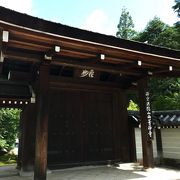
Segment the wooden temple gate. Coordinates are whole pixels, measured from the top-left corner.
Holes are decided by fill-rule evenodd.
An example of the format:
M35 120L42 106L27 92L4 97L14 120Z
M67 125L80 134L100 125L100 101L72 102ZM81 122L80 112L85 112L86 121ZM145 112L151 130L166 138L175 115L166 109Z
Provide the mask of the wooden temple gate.
M127 117L127 101L126 97L129 89L133 89L139 92L143 153L143 164L145 168L153 167L153 159L151 135L151 113L147 83L149 77L154 76L179 76L180 62L180 52L116 38L100 34L82 30L47 21L16 12L0 7L0 87L5 87L4 82L9 87L0 92L0 103L1 107L8 106L16 107L22 100L21 94L24 94L23 98L27 100L23 105L23 109L21 119L21 139L18 165L21 171L25 171L34 170L34 179L45 180L48 166L61 166L98 163L114 161L127 162L132 162L132 146L129 139L130 135ZM9 93L13 83L16 91L21 83L23 87L29 88L30 95L21 88L18 92L13 94ZM34 97L36 102L31 101Z

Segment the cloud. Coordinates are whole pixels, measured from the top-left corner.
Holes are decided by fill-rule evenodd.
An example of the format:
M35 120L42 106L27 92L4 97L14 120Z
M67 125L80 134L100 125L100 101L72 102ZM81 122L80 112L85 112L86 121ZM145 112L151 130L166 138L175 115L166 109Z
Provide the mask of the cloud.
M33 5L32 1L34 0L0 0L0 6L6 7L7 8L12 9L16 11L32 15L33 11L32 5Z
M89 30L90 31L102 33L102 34L115 35L116 27L117 26L112 24L114 23L111 22L109 17L108 16L103 10L99 9L95 9L95 10L91 12L91 13L86 19L84 23L81 27L83 29Z

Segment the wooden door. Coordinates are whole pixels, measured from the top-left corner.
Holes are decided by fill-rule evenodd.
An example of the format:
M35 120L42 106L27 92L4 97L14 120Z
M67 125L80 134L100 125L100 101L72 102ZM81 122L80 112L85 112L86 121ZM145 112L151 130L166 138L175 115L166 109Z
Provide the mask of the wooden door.
M49 123L49 131L48 164L55 164L74 163L96 161L110 160L114 159L113 127L113 122L112 99L113 95L110 93L103 93L93 92L53 90L51 94L50 112Z
M82 158L81 157L82 152L81 151L81 146L82 142L81 137L82 139L81 133L80 114L81 116L80 109L80 94L76 91L71 92L61 91L53 91L51 94L50 112L49 123L49 140L48 153L49 151L48 159L48 163L50 164L69 163L80 162Z
M85 93L83 94L84 98L83 113L85 128L84 129L84 134L85 140L84 138L85 157L85 161L100 161L114 159L114 154L113 133L113 125L112 98L112 94L107 94L97 93L93 92L95 93Z

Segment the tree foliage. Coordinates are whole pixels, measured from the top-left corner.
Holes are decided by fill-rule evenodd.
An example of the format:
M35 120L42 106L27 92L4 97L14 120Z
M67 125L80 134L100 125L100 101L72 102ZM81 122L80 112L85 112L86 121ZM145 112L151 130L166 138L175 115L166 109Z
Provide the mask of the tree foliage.
M160 18L156 17L152 20L147 23L147 25L143 31L138 33L133 30L134 26L131 15L125 10L127 9L122 9L122 11L119 22L118 27L118 31L116 35L118 37L126 39L130 39L150 44L168 48L180 50L180 24L178 21L174 26L170 26L161 21ZM180 109L180 78L170 78L162 79L152 78L150 81L150 87L152 95L152 108L155 110L167 110ZM178 17L180 14L180 2L179 0L175 0L175 4L176 3L173 7L174 11L178 13ZM130 100L128 109L135 110L133 109L138 109L138 105L137 107L135 101Z
M151 78L150 82L150 86L152 97L152 106L153 110L173 110L180 109L180 78L169 78L163 79ZM140 32L135 39L135 40L148 43L150 44L159 46L164 47L176 49L180 49L180 34L176 26L171 27L163 22L157 17L156 16L153 20L149 21L149 22L144 30L145 31Z
M175 5L171 8L173 8L175 12L177 12L179 18L180 16L180 0L175 0Z
M180 0L175 0L175 5L171 8L173 8L176 13L177 11L177 15L180 19ZM176 28L178 32L178 33L179 37L178 35L179 42L180 40L180 21L177 21L175 24Z
M119 21L118 27L117 25L118 30L116 34L117 37L120 38L127 39L131 39L135 36L136 32L134 29L134 24L131 16L129 12L124 8L123 7L122 11Z
M132 100L130 100L129 103L127 110L139 111L139 106L136 104L138 103L136 103Z
M150 44L159 46L164 47L175 49L180 49L180 42L178 28L175 26L170 27L170 26L161 21L160 18L156 17L154 17L154 19L150 21L149 22L144 30L145 31L140 32L134 39L134 40L147 43Z
M16 109L7 109L3 108L1 109L0 110L0 148L4 148L8 150L12 149L13 146L17 137L19 121L20 117L20 110Z
M149 84L152 96L152 104L153 110L179 110L180 108L180 78L166 78L164 79L152 78Z

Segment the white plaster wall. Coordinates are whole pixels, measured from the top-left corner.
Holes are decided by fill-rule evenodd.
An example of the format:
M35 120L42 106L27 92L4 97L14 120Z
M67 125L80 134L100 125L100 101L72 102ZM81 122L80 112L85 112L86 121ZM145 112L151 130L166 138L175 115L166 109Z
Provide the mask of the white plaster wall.
M136 146L136 150L137 160L141 160L143 156L142 155L142 142L141 138L142 140L141 135L141 129L139 128L135 128L135 132ZM154 158L157 158L157 150L156 146L157 148L156 143L155 132L152 133L154 133L153 136L154 134L153 138L154 136L152 143L153 141L153 154Z
M167 129L165 128L161 128L162 143L163 151L163 157L165 158L178 159L179 161L180 157L180 129L178 128L171 128Z
M135 132L136 146L136 153L137 159L142 159L142 148L141 133L141 129L139 128L135 128Z

